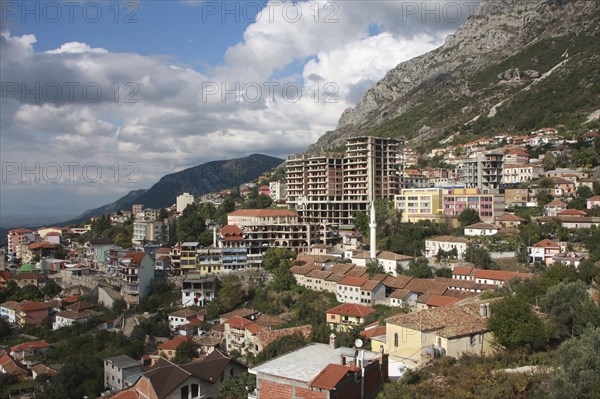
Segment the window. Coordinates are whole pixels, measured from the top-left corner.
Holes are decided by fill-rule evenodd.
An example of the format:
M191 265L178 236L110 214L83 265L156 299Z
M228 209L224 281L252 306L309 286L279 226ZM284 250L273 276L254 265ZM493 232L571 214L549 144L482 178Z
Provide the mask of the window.
M186 385L180 389L180 395L181 399L188 399L189 387Z
M394 346L397 347L399 346L399 342L398 333L394 333Z
M476 335L471 335L470 338L470 345L473 346L476 344Z

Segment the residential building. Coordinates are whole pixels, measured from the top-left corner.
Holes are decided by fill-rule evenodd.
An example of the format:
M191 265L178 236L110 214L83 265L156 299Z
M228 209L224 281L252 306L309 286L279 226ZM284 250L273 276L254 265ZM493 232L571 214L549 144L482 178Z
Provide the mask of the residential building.
M469 289L473 291L480 292L497 287L505 286L510 281L516 279L523 280L533 278L533 274L529 273L514 272L508 271L479 269L468 267L455 267L452 272L452 279L463 282L473 282L482 286L479 287L475 286ZM451 288L460 289L461 285L451 285Z
M12 358L9 354L5 354L0 357L0 374L5 374L9 375L15 379L19 381L27 378L28 374L26 367L19 361Z
M443 211L445 216L452 217L459 217L462 212L468 208L474 209L478 211L481 220L485 222L493 222L495 218L504 214L504 196L500 194L492 194L483 192L475 188L469 188L465 189L451 189L443 195Z
M181 365L174 364L164 359L160 359L151 369L141 374L139 379L135 386L114 396L110 399L152 398L156 399L193 398L206 399L219 397L219 386L227 378L236 376L245 371L245 366L216 349L199 362Z
M99 312L92 310L72 311L74 310L65 310L65 311L57 313L55 317L55 321L53 323L53 331L63 327L73 326L76 323L85 323L93 318L102 315Z
M396 289L389 295L388 300L388 306L392 307L411 308L416 306L418 297L418 293L409 290L403 289Z
M464 256L468 247L471 243L471 240L462 237L448 236L438 236L425 239L425 258L432 258L436 256L440 250L448 252L456 248L457 254L457 259L464 259Z
M300 221L297 213L289 210L265 209L247 209L231 212L228 216L228 225L236 226L242 230L247 251L247 263L252 267L260 267L263 253L270 247L285 247L298 253L308 248L319 239L319 232L317 227Z
M384 348L385 352L396 359L400 359L411 367L422 365L435 357L443 355L459 358L464 354L471 354L481 356L492 353L492 335L487 326L487 319L490 313L488 303L466 299L464 303L458 302L450 306L434 307L419 311L395 316L386 319L386 342Z
M16 323L17 317L17 307L20 303L13 301L8 301L0 304L0 317L4 320L9 323Z
M189 337L185 336L178 336L174 338L167 341L163 343L158 346L158 355L168 360L175 358L177 349L182 343L186 342L190 342L193 340Z
M185 242L181 244L181 250L179 258L180 268L181 272L185 273L196 270L196 261L197 259L196 252L199 247L199 242Z
M248 399L280 399L284 398L293 399L337 399L360 398L373 399L382 389L384 383L388 382L388 357L384 354L367 350L358 351L350 348L335 348L335 336L333 336L333 343L329 345L316 343L304 347L275 358L249 369L250 373L256 375L256 390L248 395Z
M220 285L220 280L214 276L204 276L200 273L195 272L187 273L182 283L182 302L183 306L206 306L207 303L215 299Z
M186 192L181 194L176 197L176 212L180 214L184 211L187 206L193 204L194 202L194 197L193 195Z
M135 220L133 223L133 230L132 243L135 245L141 245L145 243L154 243L166 241L168 237L168 232L169 224L163 221L151 220Z
M21 243L27 243L33 240L35 236L34 232L28 229L22 228L17 229L9 230L7 237L7 255L11 258L23 258L19 247Z
M49 314L49 310L47 306L41 303L33 301L22 301L17 305L15 310L16 318L16 322L20 327L24 327L26 325L33 325L38 327L42 324L43 320L47 318Z
M394 196L395 208L402 214L402 222L417 222L420 220L436 220L443 217L443 188L422 188L420 189L402 189L399 195Z
M187 309L181 309L183 310L178 310L169 314L168 316L169 326L172 330L176 330L178 327L189 323L191 320L199 318L203 320L205 316L197 314L198 312Z
M228 353L235 350L239 352L242 356L248 353L252 353L256 355L258 353L258 349L255 344L256 335L263 330L263 329L253 322L245 318L238 316L234 316L226 321L224 324L224 337L226 344L226 349Z
M564 252L566 253L554 254L552 263L561 263L574 268L578 269L579 265L586 259L587 259L588 255L584 253L570 252Z
M0 290L1 290L7 287L8 283L12 278L12 273L8 271L0 271Z
M407 268L409 263L414 257L409 256L386 251L378 251L376 254L376 260L383 268L385 273L397 276L397 267ZM358 251L357 252L353 252L350 258L352 262L358 266L367 266L367 263L371 260L369 251Z
M222 248L211 246L209 247L198 247L196 250L196 267L195 272L199 272L201 276L207 276L221 274L222 268L222 259L223 253ZM190 270L188 269L187 273L189 274Z
M42 288L48 280L48 276L44 274L35 272L22 272L15 275L10 278L16 282L19 287L22 288L29 285L32 285L38 288Z
M119 263L119 274L122 281L121 293L126 302L130 304L135 304L139 303L139 299L147 294L151 279L154 278L154 262L148 254L141 252L134 252L123 256Z
M489 152L473 154L470 158L464 159L460 162L458 170L459 178L461 182L465 183L467 188L477 188L481 190L491 190L497 192L502 181L503 163L504 154L498 151L487 151Z
M497 227L502 228L520 228L518 227L526 221L526 220L514 214L504 214L504 215L496 217L494 222Z
M600 196L594 196L592 197L587 199L586 202L586 208L589 209L599 208L600 206Z
M471 225L464 227L464 236L489 236L494 235L498 233L499 229L496 225L492 224L484 223L478 223Z
M28 357L33 356L47 352L51 349L51 345L43 340L33 341L27 342L10 347L10 353L13 358L17 360L24 361Z
M547 216L554 217L558 215L558 213L559 213L567 209L567 205L565 202L558 200L553 200L544 206L545 215Z
M333 330L346 332L355 329L365 323L366 316L375 312L375 310L369 307L358 304L348 304L346 303L327 310L325 312L327 325Z
M371 137L357 137L348 139L344 153L307 154L290 157L286 163L286 178L288 186L288 204L297 211L303 221L313 224L330 223L334 225L346 225L354 223L354 214L358 211L367 212L370 204L377 198L391 198L399 191L399 155L402 149L402 143L395 139Z
M539 178L543 172L543 165L532 163L504 163L503 167L502 184L516 184L528 182Z
M242 229L237 226L226 225L221 229L220 236L220 245L222 249L222 273L245 270L248 258L248 252Z
M269 184L270 198L275 202L279 202L285 200L287 197L287 184L284 180L280 181L270 182Z
M544 239L539 242L527 248L530 263L536 262L540 262L546 265L551 265L554 261L554 256L561 253L562 249L560 244L548 239Z
M523 206L528 206L530 203L530 190L527 188L506 188L504 191L505 198L504 201L506 207Z
M140 361L131 358L125 355L120 355L110 358L104 359L104 387L109 390L114 391L119 391L134 385L137 381L142 373L143 367Z
M339 302L351 304L361 304L367 306L373 306L377 304L385 302L385 287L380 281L372 280L362 277L357 277L347 276L336 283L336 297Z

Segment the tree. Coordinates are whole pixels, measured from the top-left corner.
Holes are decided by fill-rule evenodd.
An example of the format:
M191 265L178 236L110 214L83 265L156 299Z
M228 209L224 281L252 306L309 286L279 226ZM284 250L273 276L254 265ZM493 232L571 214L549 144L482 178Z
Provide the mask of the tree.
M584 283L588 284L592 284L596 279L600 278L600 267L593 261L588 259L584 261L579 265L578 270L579 277ZM600 283L600 280L597 281Z
M297 332L296 333L278 338L266 346L255 358L255 363L261 363L271 359L302 347L306 345L306 341L301 333Z
M296 258L294 252L285 248L273 247L267 250L263 256L262 261L262 265L263 269L268 271L272 271L276 269L280 266L282 261L287 260L292 260Z
M479 213L476 209L470 208L466 208L459 216L459 220L461 227L463 227L467 226L481 222L480 215L479 217Z
M179 242L192 241L198 241L202 233L206 231L206 223L199 213L197 204L194 203L187 206L177 221L177 239Z
M579 340L571 339L563 343L559 348L557 358L561 366L555 368L554 374L552 378L552 384L551 397L558 399L566 398L597 399L600 392L600 352L600 328L591 328L586 330Z
M543 309L553 323L556 336L560 338L575 334L576 329L575 322L575 312L578 308L578 305L587 298L587 294L585 286L579 281L576 282L562 283L549 287L546 294L541 301Z
M364 212L359 211L355 213L354 223L356 228L362 235L366 237L368 233L369 225L369 220L368 215Z
M576 271L572 268L562 263L554 263L550 266L542 273L541 278L543 283L546 287L550 287L558 284L562 282L575 282L578 278Z
M402 274L416 278L433 278L433 273L429 265L429 261L425 258L414 258L409 263L408 270L404 270Z
M437 269L435 272L436 277L452 278L452 269L448 267L442 267L444 268Z
M158 218L159 221L164 221L164 220L169 218L169 214L167 210L165 208L161 208L159 211Z
M51 298L57 296L62 290L62 288L53 280L49 280L41 290L42 294L47 298Z
M488 320L488 325L493 334L496 344L503 346L509 349L516 349L522 347L526 347L531 350L536 346L545 341L550 336L550 330L544 323L535 313L532 308L524 299L512 294L508 294L499 300L490 304L491 314Z
M367 272L370 278L377 274L386 274L386 273L383 267L382 263L378 262L377 259L371 259L366 263L367 271Z
M484 269L499 269L495 263L492 259L488 251L483 247L478 246L474 245L469 245L465 253L464 259L468 262L475 264L476 267Z
M290 269L292 265L290 260L282 260L280 264L274 273L273 278L271 282L270 287L277 292L282 292L289 291L296 283L295 278Z
M178 346L176 350L176 354L173 363L179 364L190 363L198 354L196 346L193 341L185 341Z
M248 393L254 391L256 384L256 377L246 372L242 373L232 377L226 377L219 387L219 398L226 399L245 399L248 397Z
M244 293L240 279L237 275L230 274L223 277L220 291L216 301L211 302L218 308L219 312L218 314L228 312L234 309L243 303L245 294Z
M11 333L11 329L9 323L4 320L5 319L0 318L0 338L3 338L9 336Z

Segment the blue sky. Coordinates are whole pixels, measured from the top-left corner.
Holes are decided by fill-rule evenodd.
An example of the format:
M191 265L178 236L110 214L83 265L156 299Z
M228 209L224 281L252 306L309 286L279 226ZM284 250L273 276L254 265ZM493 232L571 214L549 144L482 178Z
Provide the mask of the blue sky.
M0 0L2 24L0 28L0 76L2 81L0 109L0 156L3 168L0 195L0 219L18 215L76 214L112 201L134 189L148 188L164 175L213 160L235 158L258 152L283 158L305 149L327 131L335 129L341 113L357 104L368 89L399 63L440 46L476 8L476 0L406 1L273 1L269 2L203 1L140 1L20 2ZM134 181L115 180L111 174L116 164L122 176L131 162L137 166ZM92 165L104 171L102 179L91 179L84 167ZM68 165L75 165L75 175L70 177ZM60 176L49 173L58 165Z

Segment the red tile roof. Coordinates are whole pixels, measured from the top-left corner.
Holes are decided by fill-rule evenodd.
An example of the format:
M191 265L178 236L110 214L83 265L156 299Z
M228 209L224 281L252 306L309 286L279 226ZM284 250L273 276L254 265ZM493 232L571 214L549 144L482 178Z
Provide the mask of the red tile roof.
M125 255L124 255L122 259L131 259L131 263L137 265L141 264L140 263L143 259L146 254L145 252L132 252Z
M240 316L235 316L224 322L232 328L240 330L247 330L252 334L256 334L264 330L253 322Z
M383 326L379 326L363 330L360 334L361 336L365 338L370 339L373 337L379 336L386 335L386 327L384 324Z
M48 310L47 306L41 303L36 302L32 301L23 301L17 306L17 310L25 312L31 311Z
M476 278L494 280L503 281L507 281L514 278L519 278L522 280L526 279L533 278L533 274L529 273L524 273L507 271L493 270L476 269L474 276Z
M398 289L401 289L405 287L412 279L412 277L407 276L403 275L399 275L394 277L393 276L389 276L384 279L382 283L387 287Z
M496 221L506 221L523 222L525 219L522 218L517 215L513 214L505 214L501 216L497 216Z
M463 275L468 276L472 274L473 269L472 267L462 266L457 266L452 270L452 274L455 275Z
M36 243L29 244L29 248L33 250L40 249L54 249L56 246L57 245L52 243L46 242L34 242Z
M371 314L375 312L375 310L369 307L363 305L357 304L348 304L346 303L327 310L326 311L327 314L333 314L345 316L362 317Z
M243 232L238 226L230 225L225 225L221 230L221 234L224 240L227 241L238 241L243 239Z
M426 303L427 306L438 307L443 306L447 306L453 304L458 301L458 298L437 295L433 295Z
M535 244L534 247L542 247L549 248L547 247L559 248L559 244L549 239L543 239L543 240Z
M167 350L176 350L181 344L185 342L189 342L192 340L190 337L180 336L167 341L162 344L158 346L158 349Z
M581 210L573 209L566 209L562 211L561 211L556 215L561 216L586 216L587 214L587 212Z
M554 200L545 205L547 206L545 207L550 206L556 206L565 207L568 205L562 201L558 200Z
M340 281L339 280L338 285L344 285L351 286L360 287L368 281L368 279L359 277L353 277L347 276Z
M260 331L257 335L257 339L262 343L263 347L266 346L280 337L287 336L299 333L307 340L312 331L312 325L304 325L302 326L294 327L274 330L266 331Z
M22 364L18 360L14 359L5 353L0 359L0 366L4 369L6 374L13 376L27 375L27 372Z
M326 366L312 381L309 386L315 388L329 390L333 390L337 385L348 373L353 371L353 369L347 366L336 364L331 363Z
M46 348L50 347L50 346L46 341L42 340L37 340L39 341L35 341L27 342L11 347L11 351L13 352L17 352L31 350Z
M32 233L32 231L28 229L22 228L17 228L19 229L14 229L9 231L9 233L13 235L17 234L21 234Z

